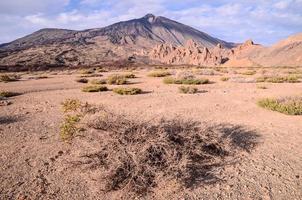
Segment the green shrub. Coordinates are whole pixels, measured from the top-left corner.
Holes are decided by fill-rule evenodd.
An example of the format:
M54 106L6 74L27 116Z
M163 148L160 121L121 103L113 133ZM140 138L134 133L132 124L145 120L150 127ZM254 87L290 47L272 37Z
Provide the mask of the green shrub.
M66 117L65 115L64 122L61 124L60 129L60 136L62 140L68 140L72 138L80 129L78 126L79 121L80 123L81 117L80 115L67 115Z
M257 78L257 82L262 82L279 83L298 83L300 82L299 78L301 77L297 76L283 76L285 77L279 76L276 76L272 77L259 77Z
M195 87L185 86L181 86L178 88L180 93L189 94L194 94L198 92L198 89Z
M223 77L219 80L223 81L227 81L231 78L227 77Z
M302 98L300 97L292 98L294 97L286 97L288 98L276 99L266 98L259 101L258 100L258 105L262 107L270 110L275 111L286 114L291 115L302 115Z
M132 95L141 94L142 92L143 91L139 88L114 88L113 91L114 92L121 95Z
M120 85L127 84L127 80L124 76L120 75L112 75L107 78L107 83L111 85Z
M106 84L108 82L104 79L94 79L90 81L91 84L98 85Z
M170 72L166 71L154 71L152 72L151 72L147 75L150 77L164 77L169 76L172 74Z
M76 79L76 82L83 83L88 83L89 80L85 78L79 78L81 79Z
M108 88L105 86L94 85L90 85L90 86L83 87L82 90L84 92L95 92L108 91Z
M20 93L13 92L7 91L0 91L0 97L6 97L7 98L20 95Z
M9 82L18 81L21 77L17 75L13 74L4 74L0 75L0 82L6 82L4 83Z
M81 102L77 99L66 99L65 101L60 104L62 104L62 108L64 113L68 112L77 111L81 106Z
M188 78L179 78L167 77L165 78L164 78L163 82L166 84L180 84L191 85L208 84L209 82L209 80L208 79L204 79Z

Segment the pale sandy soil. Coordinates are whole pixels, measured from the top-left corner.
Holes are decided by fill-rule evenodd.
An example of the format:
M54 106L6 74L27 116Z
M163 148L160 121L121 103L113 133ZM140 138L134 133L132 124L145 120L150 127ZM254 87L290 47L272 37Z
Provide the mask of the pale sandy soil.
M131 79L131 86L139 87L148 93L134 96L120 96L110 91L99 93L84 93L79 89L84 85L75 81L77 74L67 75L49 75L49 79L33 80L27 80L28 75L23 76L23 80L16 82L0 83L0 89L24 93L10 99L11 105L0 107L0 199L107 199L122 198L121 194L103 194L99 188L100 182L94 172L70 167L69 161L75 160L84 153L96 151L98 141L101 137L88 140L77 138L70 144L61 141L59 134L59 127L63 117L60 103L68 98L75 98L95 104L102 104L114 110L147 119L163 117L180 117L204 122L219 123L229 123L246 126L261 135L258 146L241 161L235 165L227 167L222 174L223 180L214 184L202 185L196 188L179 190L175 189L172 183L156 189L147 199L295 199L302 199L302 116L291 116L263 109L256 105L257 100L264 97L277 97L297 95L302 95L302 83L284 83L280 84L264 83L259 85L266 85L268 89L257 89L257 83L244 83L224 82L220 81L220 76L205 76L216 83L197 86L200 90L204 90L208 92L191 95L177 93L178 85L164 85L161 78L146 77L147 69L135 72L139 78ZM111 72L102 74L107 76Z

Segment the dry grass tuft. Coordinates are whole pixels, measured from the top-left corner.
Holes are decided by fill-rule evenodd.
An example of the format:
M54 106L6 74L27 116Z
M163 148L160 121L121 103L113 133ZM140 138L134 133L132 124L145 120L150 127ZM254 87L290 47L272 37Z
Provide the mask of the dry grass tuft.
M62 107L64 113L70 112L74 112L78 110L81 106L81 102L77 99L66 99L65 101L61 103Z
M4 97L7 98L16 96L21 95L21 93L6 91L0 91L0 97Z
M198 92L198 88L194 87L186 86L181 86L178 88L180 93L189 94L194 94Z
M105 138L99 141L101 146L99 151L83 155L79 161L75 162L75 166L81 166L88 170L97 170L101 172L105 185L104 189L106 192L117 191L122 191L125 196L132 194L136 196L142 196L151 192L158 185L159 181L175 180L180 185L185 188L193 188L205 184L215 183L221 180L219 175L224 165L230 164L232 160L239 157L242 151L250 151L255 147L258 142L258 135L253 131L247 130L243 127L226 124L222 124L210 126L206 124L202 124L191 120L174 119L168 120L164 119L157 121L139 121L137 117L133 120L128 117L103 110L88 121L86 126L94 129Z
M77 81L75 82L84 83L88 83L89 80L85 78L80 78L75 80Z
M139 88L114 88L113 91L114 92L121 95L135 95L143 93L141 92L143 91Z
M191 85L208 84L209 82L209 80L208 79L198 78L199 79L195 78L179 78L168 77L164 78L163 82L166 84L182 84Z
M127 84L127 80L124 76L116 74L112 75L107 78L107 83L111 85L120 85Z
M276 99L270 98L266 98L259 101L258 100L258 105L262 107L270 110L275 111L286 114L291 115L302 115L302 97L288 97L284 98Z
M259 77L257 78L257 82L262 82L279 83L298 83L302 81L298 80L302 77L291 75L288 76L278 76L266 77L268 76Z
M83 87L82 90L84 92L97 92L108 91L108 88L105 86L94 85L90 85L90 86Z
M152 72L151 72L147 75L150 77L164 77L169 76L172 74L170 72L166 71L154 71Z
M221 77L220 80L225 82L226 81L227 81L231 78L227 77Z
M18 81L21 77L19 75L13 74L4 74L0 75L0 82L6 82L4 83Z
M92 79L94 80L90 80L90 84L99 85L105 84L108 82L104 79Z

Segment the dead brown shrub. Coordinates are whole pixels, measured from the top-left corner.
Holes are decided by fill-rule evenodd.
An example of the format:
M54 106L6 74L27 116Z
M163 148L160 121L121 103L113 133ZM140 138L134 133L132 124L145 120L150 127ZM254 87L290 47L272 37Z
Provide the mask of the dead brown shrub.
M123 191L126 195L130 194L139 195L145 195L152 191L158 184L158 181L171 180L175 180L182 186L186 188L195 187L201 184L209 184L214 183L220 180L219 174L225 165L229 164L235 159L241 156L244 151L249 152L256 146L259 136L255 132L240 126L236 126L227 124L209 125L190 120L176 119L167 120L163 119L153 122L133 120L125 115L117 114L107 111L104 109L86 122L87 127L93 128L102 135L101 147L99 151L83 155L79 161L75 163L75 166L81 166L90 170L101 170L104 179L106 192L117 191Z

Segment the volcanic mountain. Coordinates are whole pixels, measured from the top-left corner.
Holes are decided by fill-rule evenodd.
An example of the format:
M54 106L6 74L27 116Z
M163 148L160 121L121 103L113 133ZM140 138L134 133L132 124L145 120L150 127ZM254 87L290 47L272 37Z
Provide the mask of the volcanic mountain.
M149 14L141 18L121 22L102 28L91 29L80 31L60 29L43 29L24 37L8 43L0 45L0 69L12 69L19 70L31 68L44 68L65 66L69 67L74 66L98 66L114 64L118 64L125 65L129 63L150 64L188 65L211 66L215 66L219 65L230 66L295 66L302 65L302 38L300 33L270 47L255 44L250 40L243 44L235 44L218 39L196 29L161 16L156 16Z
M233 48L234 44L220 40L186 25L177 22L164 17L156 16L149 14L141 18L121 22L102 28L91 29L79 31L60 29L43 29L12 42L0 45L0 66L40 66L44 65L51 66L98 65L108 62L124 59L135 58L144 60L148 59L148 53L154 46L162 44L170 44L174 46L184 46L189 40L198 43L199 46L211 49L218 45L218 44L227 49Z

